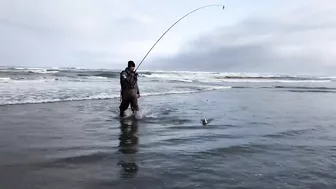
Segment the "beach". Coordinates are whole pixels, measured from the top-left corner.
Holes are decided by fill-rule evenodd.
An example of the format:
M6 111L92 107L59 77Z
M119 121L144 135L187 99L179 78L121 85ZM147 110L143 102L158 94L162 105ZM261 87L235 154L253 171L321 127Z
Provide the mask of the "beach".
M118 72L69 69L6 69L0 73L0 89L2 94L0 109L0 188L64 188L149 188L296 188L321 188L330 189L336 187L335 123L336 119L336 85L333 77L306 77L275 75L255 75L207 73L153 72L144 71L139 78L140 91L143 95L139 98L140 118L136 120L130 119L122 120L118 118L119 97ZM201 123L203 118L210 120L206 126Z

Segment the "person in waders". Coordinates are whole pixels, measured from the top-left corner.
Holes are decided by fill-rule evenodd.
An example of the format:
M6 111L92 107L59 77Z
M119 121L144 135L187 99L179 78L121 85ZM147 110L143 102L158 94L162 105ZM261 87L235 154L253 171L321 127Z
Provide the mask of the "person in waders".
M119 107L120 111L120 117L124 117L125 113L129 106L130 105L133 112L139 111L138 100L140 96L139 87L138 88L137 78L138 74L135 71L135 63L132 61L128 61L128 67L125 68L120 74L121 95L121 103Z

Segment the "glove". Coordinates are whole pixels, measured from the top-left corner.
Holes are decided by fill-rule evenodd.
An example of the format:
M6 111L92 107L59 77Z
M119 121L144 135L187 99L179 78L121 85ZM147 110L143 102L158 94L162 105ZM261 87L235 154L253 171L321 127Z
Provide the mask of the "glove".
M135 81L137 81L138 77L137 79L138 75L138 73L135 73L133 77L134 77Z

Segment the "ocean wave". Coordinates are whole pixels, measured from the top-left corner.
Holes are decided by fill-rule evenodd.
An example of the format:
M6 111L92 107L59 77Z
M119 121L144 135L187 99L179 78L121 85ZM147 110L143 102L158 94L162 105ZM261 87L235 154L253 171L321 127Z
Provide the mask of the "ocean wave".
M30 104L35 104L50 103L61 102L74 101L95 100L102 100L120 98L120 94L115 94L113 95L105 93L101 93L101 94L92 95L85 97L78 97L58 98L52 98L38 99L38 97L34 97L33 99L13 100L9 100L5 102L0 103L0 105L9 105ZM232 88L229 86L212 86L208 87L201 87L197 90L185 90L181 91L177 90L173 90L164 92L146 92L141 94L141 96L158 96L163 95L182 94L186 94L202 92L216 90L227 89Z
M44 77L36 78L26 77L21 77L9 78L11 77L0 78L0 83L29 83L48 82L111 82L108 80L109 78L98 76L89 76L87 77L82 78L64 77L54 77L50 78Z
M184 94L197 93L201 92L217 90L225 89L229 89L232 87L228 86L212 86L214 87L210 87L198 88L198 90L191 90L175 91L163 92L159 92L145 93L141 95L143 96L155 96L162 95L179 94Z
M12 79L8 77L4 77L2 78L1 76L0 81L1 82L7 82L11 80Z
M86 77L87 79L98 80L104 80L109 79L107 77L99 76L90 76Z
M291 90L287 90L291 92L302 93L336 93L336 91L328 90L297 90L293 89Z
M0 69L3 70L38 70L43 68L36 68L32 67L28 68L20 67L4 67Z
M109 78L119 78L120 77L119 73L111 72L104 72L102 73L96 74L93 76L97 76Z
M227 72L195 71L175 71L153 70L139 70L138 72L142 74L146 77L146 75L199 75L209 75L219 79L280 79L301 80L336 80L336 76L308 76L310 75L304 76L289 75L281 74L275 74L261 73L231 72Z
M241 83L324 83L333 82L330 80L319 80L309 79L311 80L305 79L307 80L303 79L296 80L292 79L259 79L248 79L243 78L239 79L222 79L219 81L224 82Z
M316 90L336 90L336 88L332 87L316 87L300 86L274 86L274 88L289 89L301 89Z
M165 79L150 79L150 81L155 82L176 82L189 83L198 82L190 79L173 79L169 80Z
M33 83L50 82L57 81L57 78L53 79L51 78L47 79L49 78L26 78L23 77L19 78L0 78L0 83Z
M313 128L308 128L304 129L296 129L283 131L274 133L275 134L268 134L263 137L277 138L294 137L296 137L300 135L304 135L308 133L309 134L315 131L317 131Z
M171 81L188 82L207 81L211 80L214 82L218 81L217 80L211 78L211 75L207 75L199 73L197 74L193 74L175 73L153 73L151 74L140 74L140 76L153 80L160 81Z
M85 97L81 97L63 98L64 99L59 98L51 99L53 98L47 99L35 99L17 100L10 100L6 102L0 104L1 105L11 105L30 104L37 104L48 103L63 102L74 101L93 100L100 100L117 98L120 96L118 95L91 95L93 96Z
M240 73L232 72L234 73L206 72L180 71L149 71L143 70L138 72L140 77L152 81L166 82L209 83L225 83L229 82L234 83L259 83L264 82L272 83L270 82L279 83L302 83L331 82L335 81L335 77L324 77L302 76L295 76L276 74L247 73ZM102 77L112 79L119 79L121 70L95 69L65 68L53 67L55 68L0 68L1 77L28 77L35 77L41 75L46 77L73 78L79 79L86 78L98 79L98 77Z
M3 69L5 68L0 68L0 72L4 73L8 73L10 74L14 72L15 73L22 73L26 74L27 73L44 74L52 74L57 73L60 71L58 70L42 68L9 68Z
M274 86L273 88L286 90L290 92L310 93L336 93L336 88L334 87L321 87L315 86L317 87L300 86Z
M57 73L60 71L52 70L43 69L41 70L31 70L27 71L30 73L45 74L52 74Z
M233 82L246 83L250 82L257 83L264 82L287 83L301 83L306 82L304 83L321 82L330 82L334 81L330 78L306 77L292 76L280 75L264 74L242 73L227 73L205 72L153 72L150 74L141 74L142 77L150 79L155 81L172 81L189 82L212 83Z
M119 73L113 72L100 72L96 71L94 72L81 72L76 74L76 76L83 77L97 77L112 78L119 78Z
M56 78L27 78L23 77L17 78L10 78L6 77L8 78L0 78L0 83L34 83L51 82L57 81L60 79Z

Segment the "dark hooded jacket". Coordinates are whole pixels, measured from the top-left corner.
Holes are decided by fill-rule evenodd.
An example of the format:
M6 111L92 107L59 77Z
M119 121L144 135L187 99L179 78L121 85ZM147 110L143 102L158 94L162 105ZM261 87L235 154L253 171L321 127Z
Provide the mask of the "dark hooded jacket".
M121 92L122 95L127 94L134 96L135 96L138 94L140 94L137 79L138 81L138 74L136 73L132 73L127 66L120 74L120 78Z

